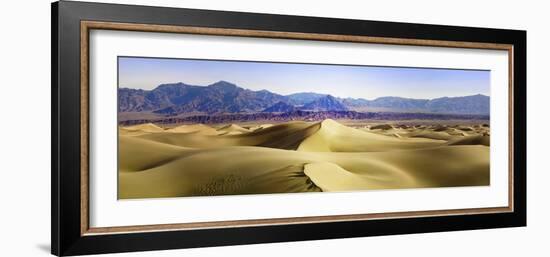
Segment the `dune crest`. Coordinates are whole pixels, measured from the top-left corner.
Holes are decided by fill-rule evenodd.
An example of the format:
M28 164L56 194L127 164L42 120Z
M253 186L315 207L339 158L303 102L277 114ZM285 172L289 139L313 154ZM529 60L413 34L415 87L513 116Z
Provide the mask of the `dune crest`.
M253 126L248 129L251 131L256 131L262 129L268 128L274 125L272 124L260 124L262 125Z
M213 128L203 124L193 124L191 125L183 125L169 129L168 128L167 132L180 133L194 133L202 135L216 135L220 134L217 130Z
M145 123L147 124L133 125L135 126L124 127L123 129L130 131L151 132L160 132L164 131L164 129L152 123Z
M247 129L235 124L230 124L217 129L217 130L224 133L229 133L234 132L234 134L239 133L247 133L251 131Z
M139 135L138 137L144 139L171 145L195 148L212 148L234 146L256 146L283 149L293 150L297 149L299 145L303 140L317 131L320 126L319 124L312 124L305 122L289 122L246 133L241 133L236 130L215 136L207 135L199 133L154 133ZM224 128L236 128L236 126L229 125Z
M321 128L316 133L309 137L301 143L297 150L299 151L322 152L368 152L413 149L439 146L444 143L441 141L419 138L413 138L405 140L394 137L390 137L374 133L345 126L331 119L328 119L321 122Z

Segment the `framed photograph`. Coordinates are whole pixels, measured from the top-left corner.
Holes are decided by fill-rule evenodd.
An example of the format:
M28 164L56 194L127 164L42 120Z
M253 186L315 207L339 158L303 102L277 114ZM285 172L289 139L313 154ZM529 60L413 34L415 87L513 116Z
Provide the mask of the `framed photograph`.
M52 254L73 255L384 235L526 226L526 31L277 15L61 1L52 4Z

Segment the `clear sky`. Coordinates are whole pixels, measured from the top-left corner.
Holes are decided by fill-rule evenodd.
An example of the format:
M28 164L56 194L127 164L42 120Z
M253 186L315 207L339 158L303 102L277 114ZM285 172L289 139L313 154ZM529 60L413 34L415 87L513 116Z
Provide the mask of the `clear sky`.
M372 99L384 96L394 96L429 99L446 96L461 96L479 94L490 95L490 71L419 68L331 65L279 63L232 61L198 60L153 58L119 57L119 87L124 87L150 90L161 84L181 82L192 85L205 86L223 80L236 84L240 87L256 91L264 89L283 95L301 92L312 92L332 95L338 97L346 97Z

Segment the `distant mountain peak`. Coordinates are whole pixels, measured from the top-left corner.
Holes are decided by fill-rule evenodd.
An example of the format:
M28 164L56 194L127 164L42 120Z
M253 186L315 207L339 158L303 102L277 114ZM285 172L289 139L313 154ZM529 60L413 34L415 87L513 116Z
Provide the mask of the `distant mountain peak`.
M182 82L178 82L176 83L166 83L158 85L157 87L152 90L162 89L171 88L175 88L187 86L191 86Z
M424 100L422 99L417 99L409 98L394 96L383 96L381 97L376 98L373 100L398 100L402 99L419 100Z
M482 94L474 94L476 95L472 95L469 97L487 98L489 98L489 96ZM468 96L464 96L464 97L468 97Z
M323 97L327 95L326 94L322 94L310 92L303 92L299 93L295 93L285 96L289 99L289 103L300 106L306 104Z
M330 95L325 95L325 96L304 105L301 109L305 110L320 111L347 111L348 109L345 105L341 103L338 99Z
M330 101L338 101L334 96L330 95L327 95L324 97Z
M209 85L208 87L228 88L237 88L238 86L230 82L224 81L225 80L221 80L219 81Z

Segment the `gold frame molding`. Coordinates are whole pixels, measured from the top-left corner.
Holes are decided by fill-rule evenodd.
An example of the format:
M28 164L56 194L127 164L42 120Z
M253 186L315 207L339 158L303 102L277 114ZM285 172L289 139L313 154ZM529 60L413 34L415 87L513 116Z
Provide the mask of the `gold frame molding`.
M513 122L513 45L488 43L394 38L325 34L235 29L162 25L89 21L80 21L80 88L81 92L80 105L81 110L80 117L80 146L80 178L80 204L81 208L80 223L80 231L82 236L105 234L184 230L231 227L264 226L274 225L348 221L399 218L408 218L434 216L465 215L512 212L514 211ZM288 39L346 42L442 47L504 50L508 51L509 80L508 84L509 96L509 157L508 207L498 207L420 211L342 215L300 217L265 219L222 221L169 224L160 224L112 227L89 227L89 89L89 32L94 29L99 30L114 30L148 32L177 33L189 34Z

